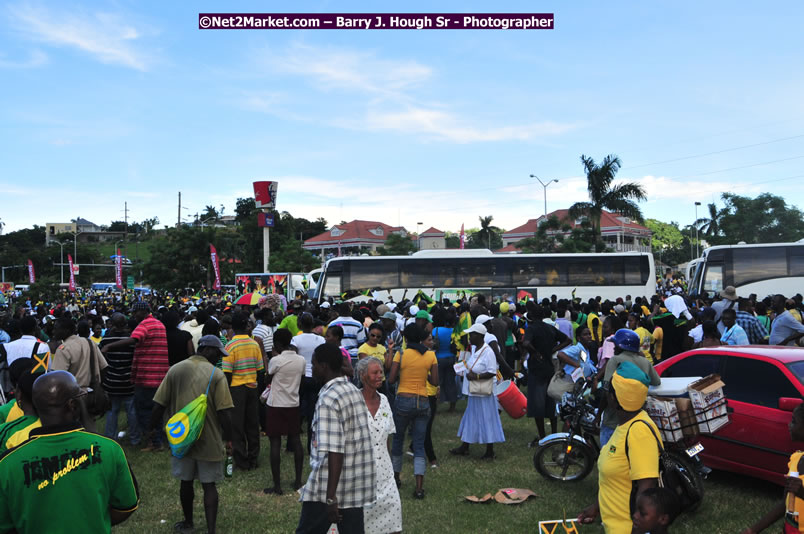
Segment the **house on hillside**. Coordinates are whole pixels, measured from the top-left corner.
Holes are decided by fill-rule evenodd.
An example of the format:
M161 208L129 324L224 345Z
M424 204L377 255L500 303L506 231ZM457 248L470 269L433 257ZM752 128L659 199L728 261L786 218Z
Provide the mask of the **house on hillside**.
M383 246L389 235L397 234L408 238L408 233L404 227L391 226L381 222L371 221L355 220L344 224L334 225L328 230L303 242L303 248L323 258L329 254L342 255L353 255L363 253L375 252L377 248Z

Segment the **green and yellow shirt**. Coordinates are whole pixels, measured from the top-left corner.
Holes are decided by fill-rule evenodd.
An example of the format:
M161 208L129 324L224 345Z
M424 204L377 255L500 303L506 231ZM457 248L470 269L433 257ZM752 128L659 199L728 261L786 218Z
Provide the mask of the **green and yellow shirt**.
M34 415L24 415L12 421L0 424L0 454L13 446L8 444L9 439L16 433L36 423L39 419Z
M78 532L111 533L110 508L123 512L129 512L138 508L139 496L136 481L122 449L114 440L90 433L74 424L35 428L28 441L0 455L0 533L15 530L20 534L33 533L56 534Z
M12 400L1 406L0 407L0 423L4 423L9 421L9 416L12 410L16 412L22 412L16 405L16 399L12 399Z

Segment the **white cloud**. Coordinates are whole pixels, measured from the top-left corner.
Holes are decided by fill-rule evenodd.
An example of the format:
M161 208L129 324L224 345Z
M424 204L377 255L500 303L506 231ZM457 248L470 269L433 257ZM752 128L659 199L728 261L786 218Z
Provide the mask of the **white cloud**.
M7 8L15 26L32 40L78 49L88 53L103 63L121 65L141 71L147 70L149 62L145 54L133 46L142 34L125 19L118 15L106 13L97 13L93 14L81 13L56 12L40 6L21 4Z
M47 63L48 59L47 55L38 50L32 50L26 59L16 60L8 59L0 52L0 68L7 69L22 69L35 68L43 65Z

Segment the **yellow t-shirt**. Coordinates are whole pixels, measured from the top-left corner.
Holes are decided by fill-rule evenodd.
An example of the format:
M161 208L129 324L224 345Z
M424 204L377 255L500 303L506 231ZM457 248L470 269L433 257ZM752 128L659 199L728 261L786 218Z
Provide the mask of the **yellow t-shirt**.
M801 463L801 459L804 454L802 451L797 451L791 455L788 465L788 472L797 472L801 473L799 469L799 464ZM804 517L804 499L796 497L795 500L795 511L799 513L798 518ZM785 513L785 522L797 528L801 533L801 528L804 527L800 522L798 524L794 522L792 518L788 517ZM785 495L785 503L787 497Z
M593 335L593 339L599 342L602 342L602 321L596 313L590 313L587 317L587 325ZM598 321L597 328L593 327L593 323L594 319Z
M367 356L372 357L380 361L383 366L385 365L385 357L386 349L383 345L379 344L372 348L368 343L363 343L358 349L358 355L364 354Z
M10 449L28 440L31 431L42 426L41 422L38 418L36 421L14 433L9 438L6 442L5 447L6 449Z
M663 337L663 329L660 327L656 327L652 334L654 342L654 358L656 361L660 361L662 357Z
M635 422L638 420L645 421L659 437L658 429L645 411L641 411L634 419L617 427L609 442L603 448L598 459L599 483L599 504L602 521L607 534L631 534L633 525L630 509L630 499L633 481L659 477L659 450L652 432L645 424ZM626 456L625 436L628 435L628 455Z
M429 396L426 385L429 373L433 365L437 365L437 359L434 351L429 351L423 354L411 348L407 348L402 354L398 353L393 358L393 362L401 362L399 372L399 382L398 393L407 393L422 396Z
M653 337L651 333L645 328L640 326L636 328L635 332L639 335L640 341L640 350L649 361L653 364L653 358L650 353L650 346L653 341Z

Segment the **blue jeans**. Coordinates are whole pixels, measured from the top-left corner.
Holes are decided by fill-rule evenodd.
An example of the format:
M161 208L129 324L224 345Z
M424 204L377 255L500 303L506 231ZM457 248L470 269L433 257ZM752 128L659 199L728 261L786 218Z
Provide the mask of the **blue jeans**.
M116 396L109 396L111 404L111 408L106 414L106 418L104 434L106 437L117 440L118 430L118 417L121 407L124 407L127 415L128 429L128 436L132 445L138 445L140 441L141 437L140 429L137 420L133 396L126 396L122 397Z
M134 397L134 404L138 423L143 434L147 436L151 429L151 416L154 404L153 399L157 388L147 388L139 386L135 386ZM156 447L160 447L163 441L162 436L164 430L160 423L159 429L151 435L151 444Z
M600 445L601 449L610 439L615 431L615 427L611 427L601 424L600 429Z
M393 441L391 457L394 470L397 473L401 472L403 456L404 441L408 425L412 425L412 440L414 456L414 475L425 475L426 463L424 444L430 412L429 397L408 397L397 394L393 414L396 430Z

